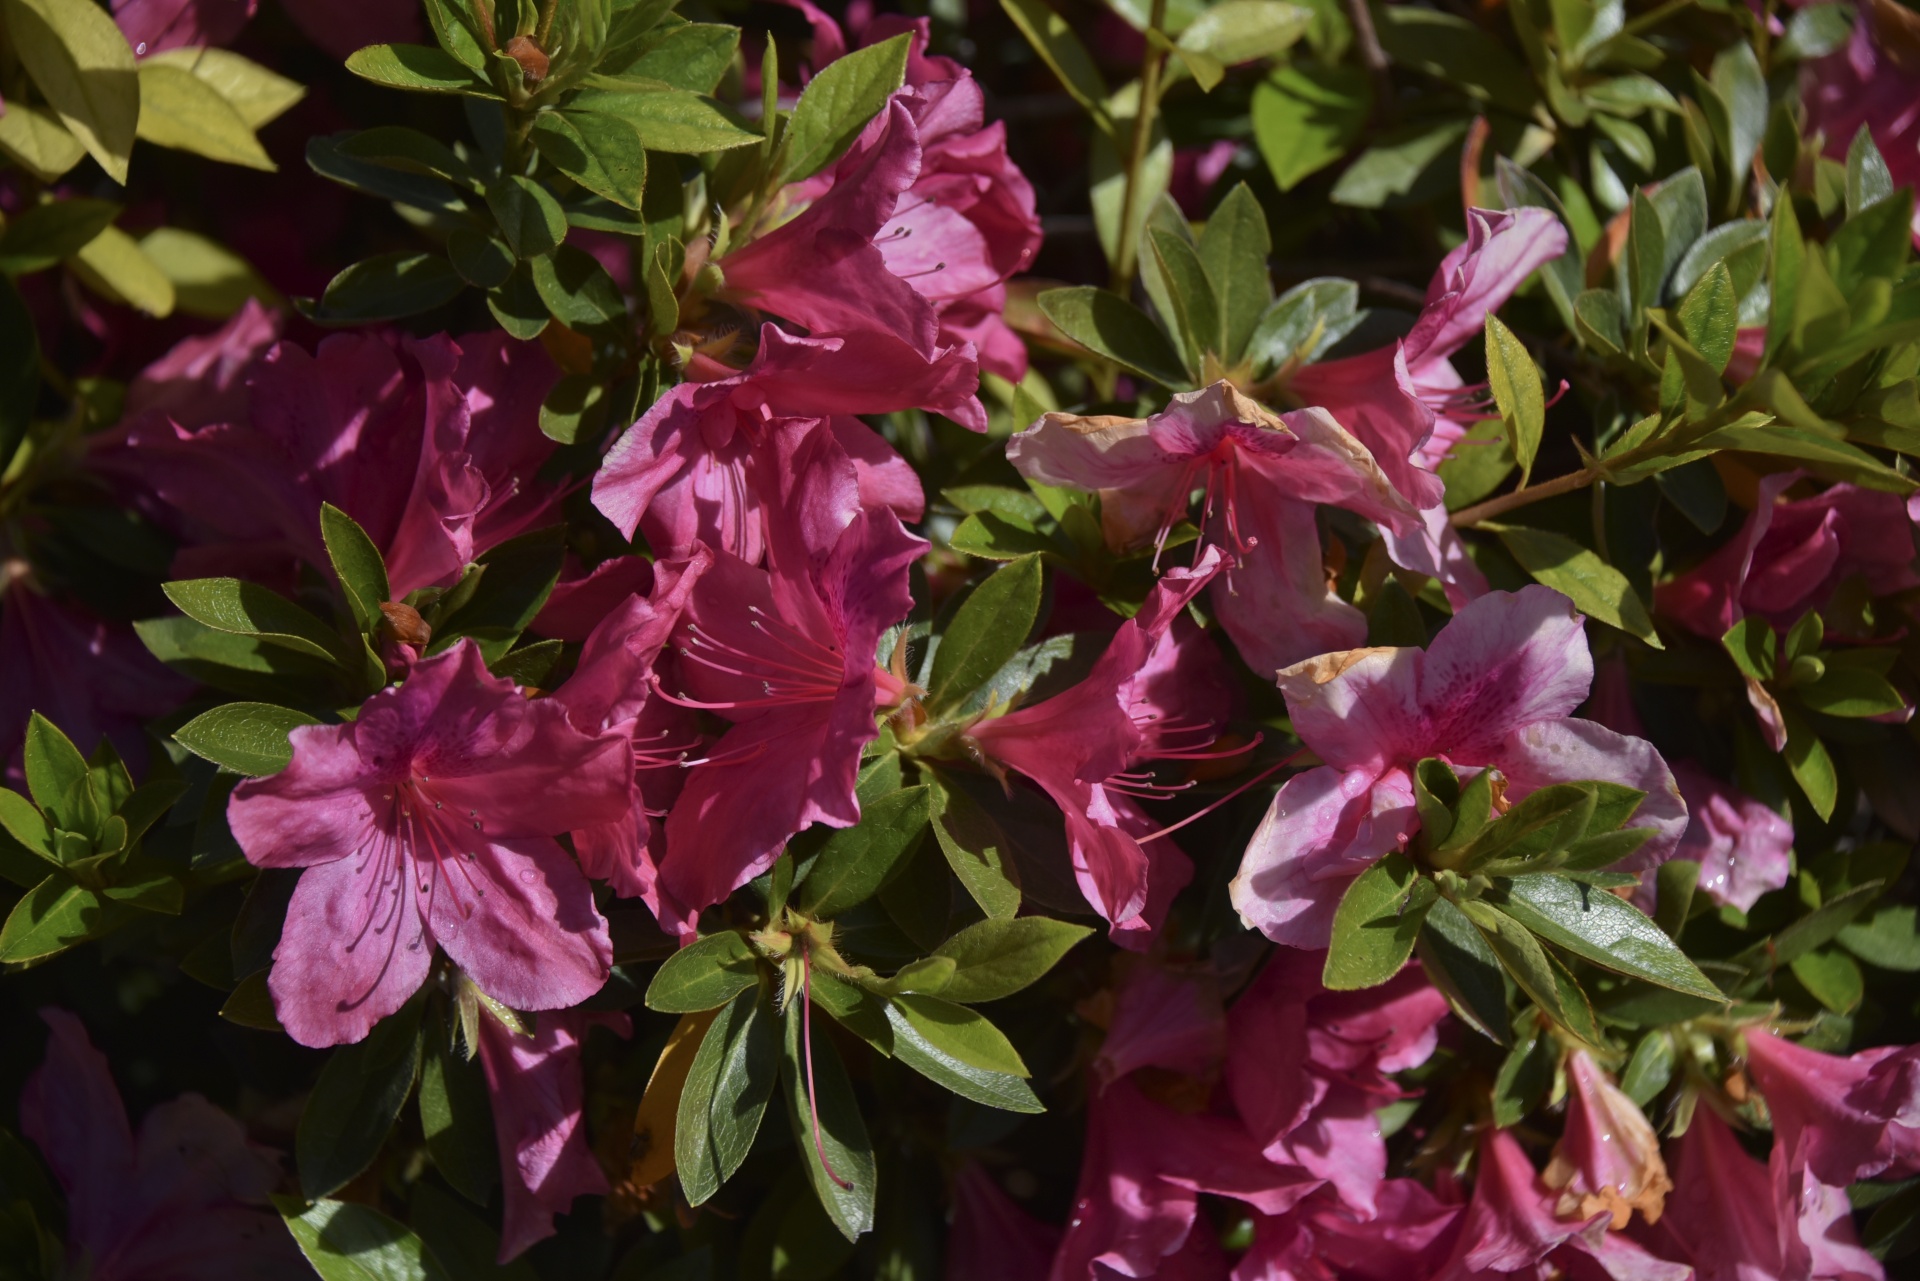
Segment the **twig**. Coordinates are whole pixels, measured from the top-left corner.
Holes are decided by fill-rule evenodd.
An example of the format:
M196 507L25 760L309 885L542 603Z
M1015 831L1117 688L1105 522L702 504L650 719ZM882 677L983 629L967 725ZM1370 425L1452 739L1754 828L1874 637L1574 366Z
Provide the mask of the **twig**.
M1454 513L1449 521L1456 528L1470 527L1508 512L1544 499L1578 490L1600 478L1600 473L1590 468L1560 477L1489 499Z

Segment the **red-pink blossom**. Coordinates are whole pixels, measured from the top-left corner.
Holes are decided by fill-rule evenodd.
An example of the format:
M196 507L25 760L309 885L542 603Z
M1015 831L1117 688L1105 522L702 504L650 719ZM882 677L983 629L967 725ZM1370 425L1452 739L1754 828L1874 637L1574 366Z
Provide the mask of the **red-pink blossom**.
M1790 874L1794 835L1792 824L1777 811L1717 780L1688 761L1675 764L1674 773L1688 810L1688 826L1672 857L1696 861L1700 866L1698 888L1717 903L1748 911L1763 893L1785 886Z
M607 1022L622 1036L630 1035L630 1021L625 1015L591 1016L577 1009L540 1014L532 1035L522 1035L483 1011L479 1019L478 1050L489 1091L501 1161L504 1219L497 1262L505 1264L554 1232L553 1217L569 1210L576 1196L605 1194L609 1184L590 1147L583 1112L585 1093L581 1056L589 1022Z
M282 341L250 368L245 414L199 424L178 422L174 408L184 403L196 418L205 412L184 397L159 394L176 372L232 380L229 363L260 342L262 323L230 326L212 352L204 344L163 361L168 377L145 380L156 389L146 411L96 440L90 460L188 544L180 569L275 575L296 559L325 570L329 563L319 531L319 507L329 501L360 523L384 553L394 596L448 580L477 555L552 516L559 495L534 477L554 446L537 428L538 406L558 374L540 348L495 333L392 342L366 334L329 336L313 354Z
M413 667L404 685L374 694L352 723L295 728L291 764L279 774L241 782L227 807L232 832L250 861L260 866L305 868L293 895L269 980L280 1022L295 1040L314 1047L356 1041L410 998L427 978L437 945L487 994L517 1010L557 1009L576 1004L599 989L609 972L611 950L606 922L593 904L590 885L553 837L572 829L618 821L628 810L632 778L628 737L615 731L590 735L574 728L560 704L526 699L516 687L487 673L477 647L466 641Z
M977 723L967 731L982 760L1022 774L1048 794L1062 812L1076 879L1088 902L1109 922L1112 939L1126 947L1143 948L1163 921L1174 894L1192 878L1192 863L1157 830L1133 798L1159 799L1167 791L1140 769L1153 761L1203 755L1224 725L1225 707L1208 667L1210 641L1180 617L1189 602L1221 568L1219 550L1209 547L1194 570L1172 569L1157 583L1139 612L1120 626L1088 677L1056 696Z
M257 10L258 0L113 0L112 16L137 57L143 57L179 47L221 46L231 42Z
M1653 745L1569 715L1586 697L1593 675L1583 618L1565 596L1535 584L1515 593L1491 593L1463 607L1427 648L1373 648L1321 655L1279 673L1296 733L1325 763L1285 782L1250 843L1230 892L1243 919L1275 941L1307 949L1327 946L1335 907L1352 879L1381 856L1404 845L1418 828L1410 772L1423 757L1442 757L1459 769L1498 768L1507 780L1507 796L1516 800L1547 784L1589 779L1622 783L1647 793L1630 823L1655 833L1625 866L1651 867L1669 856L1686 823L1686 812L1671 774Z
M92 1045L79 1018L50 1007L40 1014L52 1031L45 1061L25 1082L19 1102L20 1131L38 1147L67 1197L68 1274L96 1281L276 1281L299 1274L303 1266L291 1239L267 1200L282 1179L278 1158L250 1143L240 1124L197 1094L183 1095L150 1109L135 1134L105 1057Z
M1173 525L1187 514L1193 489L1205 488L1202 517L1207 539L1235 559L1215 583L1211 602L1244 659L1255 671L1272 671L1312 655L1360 644L1366 635L1365 616L1334 592L1325 569L1315 505L1335 504L1412 535L1421 528L1419 515L1364 446L1321 409L1274 415L1224 381L1203 390L1175 395L1164 412L1142 419L1050 413L1008 442L1008 458L1029 479L1100 492L1104 533L1115 548L1163 544Z

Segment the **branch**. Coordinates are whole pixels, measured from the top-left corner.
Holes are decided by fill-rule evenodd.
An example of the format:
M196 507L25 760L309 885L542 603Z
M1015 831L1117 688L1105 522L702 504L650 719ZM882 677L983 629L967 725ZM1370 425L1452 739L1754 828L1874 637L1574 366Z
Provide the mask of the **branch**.
M1601 478L1601 473L1593 469L1582 470L1489 499L1456 512L1450 517L1450 523L1457 528L1470 527L1532 503L1580 489Z

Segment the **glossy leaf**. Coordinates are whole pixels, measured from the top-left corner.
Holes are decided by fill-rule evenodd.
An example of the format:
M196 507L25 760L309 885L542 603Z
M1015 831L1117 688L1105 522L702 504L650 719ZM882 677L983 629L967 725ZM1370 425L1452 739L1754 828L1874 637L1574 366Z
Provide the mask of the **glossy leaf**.
M295 1157L302 1190L309 1197L322 1197L346 1185L373 1161L406 1100L412 1092L421 1057L419 998L378 1023L363 1041L333 1049L306 1104L296 1132Z
M741 934L728 930L709 935L677 951L664 962L651 981L645 997L648 1008L669 1013L688 1013L718 1008L758 982L757 955Z
M174 739L196 754L243 775L262 776L278 773L291 762L293 750L288 737L293 728L320 723L314 718L297 710L261 703L237 702L219 706L194 718L174 732Z
M925 833L931 811L931 789L925 785L901 790L864 805L858 825L835 832L814 856L806 877L796 888L795 901L800 911L815 919L831 919L868 900L892 874L899 862L913 853Z
M926 1034L924 1028L897 1002L887 1002L886 1014L892 1029L894 1057L917 1072L961 1097L991 1107L1018 1113L1038 1113L1044 1110L1028 1083L1018 1075L981 1068L950 1053Z
M709 1028L702 1041L681 1094L675 1129L676 1168L689 1205L699 1205L711 1198L743 1162L756 1135L779 1070L779 1035L773 1013L757 984L732 999Z
M1539 371L1527 349L1491 311L1485 318L1485 340L1490 387L1507 432L1508 444L1521 470L1521 488L1526 485L1545 430L1544 392Z
M1324 967L1323 982L1330 990L1356 990L1378 986L1396 975L1411 955L1427 911L1434 900L1431 882L1421 878L1411 858L1395 851L1381 858L1354 880L1341 899L1334 918L1330 947Z
M800 181L824 170L843 154L904 81L910 37L903 33L836 59L820 70L808 83L787 122L782 143L783 162L778 178L783 183Z
M843 1236L852 1241L873 1228L876 1185L873 1148L844 1066L829 1037L814 1037L811 1048L811 1092L802 1019L807 1002L795 1000L787 1006L782 1081L796 1153L819 1200Z
M231 577L174 581L162 586L168 598L186 615L214 629L251 637L320 659L331 659L338 640L333 631L307 611L266 588Z
M1545 939L1601 967L1683 993L1707 999L1720 999L1721 993L1657 925L1619 897L1556 875L1529 875L1506 881L1500 903L1503 910Z
M1048 973L1072 948L1093 932L1087 927L1038 916L987 920L970 925L941 944L934 955L955 961L955 970L938 994L950 1001L971 1004L997 1000L1025 989Z
M959 1062L990 1072L998 1072L1023 1078L1029 1075L1026 1065L1002 1032L986 1017L966 1007L938 997L915 993L907 993L892 997L892 1003L927 1042L941 1053Z
M1043 313L1067 336L1091 351L1164 386L1177 389L1190 385L1184 362L1164 333L1139 308L1107 291L1087 286L1050 290L1040 295L1039 305Z
M1625 575L1590 550L1562 534L1516 526L1485 523L1480 527L1492 529L1522 566L1539 582L1568 596L1582 612L1636 636L1654 648L1664 648L1645 606Z
M1008 563L987 577L967 596L947 626L934 653L927 705L932 710L958 706L989 680L1022 648L1037 616L1043 593L1042 565L1038 556L1025 556Z

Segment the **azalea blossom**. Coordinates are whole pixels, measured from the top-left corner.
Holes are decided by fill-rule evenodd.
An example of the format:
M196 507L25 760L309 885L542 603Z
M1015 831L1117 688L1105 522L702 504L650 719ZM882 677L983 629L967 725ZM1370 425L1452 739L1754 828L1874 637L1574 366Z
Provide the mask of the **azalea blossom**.
M1604 1209L1611 1217L1610 1228L1623 1229L1636 1210L1648 1224L1659 1222L1671 1184L1654 1130L1638 1106L1597 1067L1585 1050L1577 1049L1565 1059L1569 1088L1565 1131L1543 1176L1546 1185L1561 1192L1555 1208L1559 1216L1586 1219Z
M174 48L220 46L230 43L257 11L258 0L113 0L112 16L137 57L145 57Z
M280 1023L301 1044L323 1046L358 1041L382 1018L400 1008L426 980L438 946L487 994L513 1009L542 1010L568 1007L595 993L605 980L612 960L607 924L593 904L590 885L553 837L575 828L617 822L628 812L632 782L629 738L622 732L583 733L552 701L528 701L512 683L490 676L474 643L467 640L413 667L404 685L374 694L351 723L294 728L291 764L277 775L242 781L228 803L229 824L244 853L257 866L304 868L289 907L269 982Z
M1770 475L1760 480L1755 508L1738 534L1694 568L1656 587L1655 604L1661 611L1687 629L1717 642L1740 619L1756 615L1783 633L1809 610L1824 610L1842 583L1856 579L1871 597L1882 597L1920 585L1920 575L1914 571L1914 526L1903 497L1841 483L1807 499L1781 501L1782 494L1802 476L1798 471Z
M151 1108L134 1131L106 1059L91 1043L79 1018L51 1007L39 1012L51 1031L46 1059L26 1080L19 1101L20 1132L39 1149L66 1196L67 1274L95 1281L276 1281L299 1274L304 1264L268 1199L282 1179L279 1159L249 1142L241 1124L197 1094L186 1094Z
M660 922L671 932L688 933L701 912L768 867L791 836L816 822L843 828L860 820L854 788L861 748L877 736L876 710L898 700L899 683L875 665L879 638L912 609L907 570L927 549L889 510L866 510L835 531L819 498L837 483L835 460L828 451L803 447L779 460L777 471L791 486L773 507L768 566L756 567L729 553L717 552L688 595L672 643L679 659L672 684L656 681L657 697L734 722L689 768L683 791L665 820L666 850L659 872Z
M802 438L831 458L809 498L810 518L842 525L863 507L888 507L906 521L919 520L925 505L918 478L893 449L854 415L922 406L957 414L959 399L970 399L977 379L971 365L950 360L918 367L889 362L886 345L864 338L796 338L767 323L753 361L741 372L698 357L689 368L690 378L663 396L615 443L593 481L593 503L628 537L641 528L657 556L684 557L696 541L757 565L766 555L767 510L778 501L784 479L773 469L800 447L785 438Z
M948 1281L1046 1281L1062 1234L1059 1228L1038 1221L1021 1208L978 1162L969 1161L961 1165L952 1178L953 1219L947 1237L944 1274Z
M1491 593L1463 607L1427 648L1369 648L1324 655L1281 671L1279 679L1297 734L1325 763L1284 783L1247 848L1230 894L1244 921L1277 942L1308 949L1327 946L1335 909L1350 882L1382 855L1405 846L1419 827L1410 774L1421 758L1441 757L1458 769L1497 768L1506 780L1506 796L1514 801L1548 784L1590 779L1624 784L1647 793L1630 822L1654 833L1625 866L1648 868L1669 857L1686 824L1686 812L1671 774L1652 744L1570 716L1587 694L1593 676L1582 616L1558 593L1535 584L1515 593Z
M536 472L555 447L537 428L538 406L558 375L541 349L494 332L454 341L443 336L393 343L372 335L331 335L311 354L292 342L280 342L250 368L245 413L195 425L172 416L180 397L162 397L92 443L91 466L125 488L163 525L187 543L176 572L281 577L294 560L331 572L319 526L320 504L330 501L360 523L382 552L396 599L417 588L447 582L480 553L551 518L560 495L536 481ZM224 351L258 342L257 325L229 333ZM231 377L216 355L204 377ZM192 358L169 363L189 368L209 354L197 347Z
M1311 409L1276 416L1223 381L1200 391L1174 395L1164 412L1142 419L1050 413L1008 442L1008 459L1032 481L1098 491L1106 539L1116 549L1164 545L1172 526L1187 514L1194 489L1204 489L1202 518L1208 543L1221 547L1234 563L1213 585L1212 605L1245 661L1258 672L1274 671L1312 655L1364 642L1365 615L1335 594L1326 571L1314 505L1338 505L1411 535L1420 529L1418 513L1367 448L1323 410Z
M1904 1177L1920 1171L1920 1115L1916 1115L1914 1051L1882 1046L1846 1058L1809 1049L1756 1026L1745 1033L1749 1073L1767 1104L1774 1130L1773 1163L1792 1170L1807 1169L1821 1183L1841 1187L1861 1179L1886 1176Z
M531 1035L511 1029L483 1009L479 1019L478 1052L488 1085L501 1159L505 1218L497 1261L503 1265L554 1232L552 1217L569 1210L575 1197L606 1193L608 1182L589 1145L583 1113L585 1094L581 1050L591 1021L608 1022L623 1036L631 1034L630 1020L625 1015L591 1016L576 1009L541 1014Z
M1180 618L1188 603L1221 569L1219 550L1209 548L1193 570L1171 570L1157 583L1139 612L1121 625L1087 678L1054 697L975 723L968 731L969 751L996 767L1018 772L1042 788L1062 811L1076 879L1088 902L1109 922L1112 939L1126 947L1144 947L1162 922L1174 894L1192 878L1191 861L1161 835L1133 798L1165 795L1140 768L1156 760L1204 757L1225 722L1226 708L1217 680L1209 680L1207 638Z
M1278 951L1229 1011L1226 1083L1238 1113L1271 1162L1300 1169L1316 1181L1324 1181L1348 1211L1364 1221L1376 1212L1375 1198L1387 1173L1387 1153L1376 1116L1379 1109L1408 1095L1390 1076L1423 1064L1437 1047L1439 1024L1449 1011L1446 998L1413 966L1381 986L1359 992L1327 992L1320 980L1325 958L1321 953Z
M1802 99L1807 111L1807 130L1823 136L1826 155L1843 162L1859 130L1867 129L1895 187L1920 188L1920 77L1913 54L1920 45L1920 28L1909 11L1891 0L1870 0L1859 7L1851 36L1841 49L1801 64ZM1913 232L1920 240L1920 211L1916 211Z
M1723 784L1689 762L1676 763L1673 770L1688 809L1688 826L1672 857L1700 863L1698 889L1718 903L1749 911L1762 894L1785 886L1790 876L1794 834L1792 824L1775 810Z
M1458 1237L1463 1205L1443 1198L1412 1178L1383 1179L1373 1193L1373 1212L1362 1216L1344 1203L1330 1187L1318 1191L1293 1211L1279 1217L1256 1217L1253 1244L1232 1273L1232 1281L1407 1281L1411 1277L1433 1277L1449 1257Z

